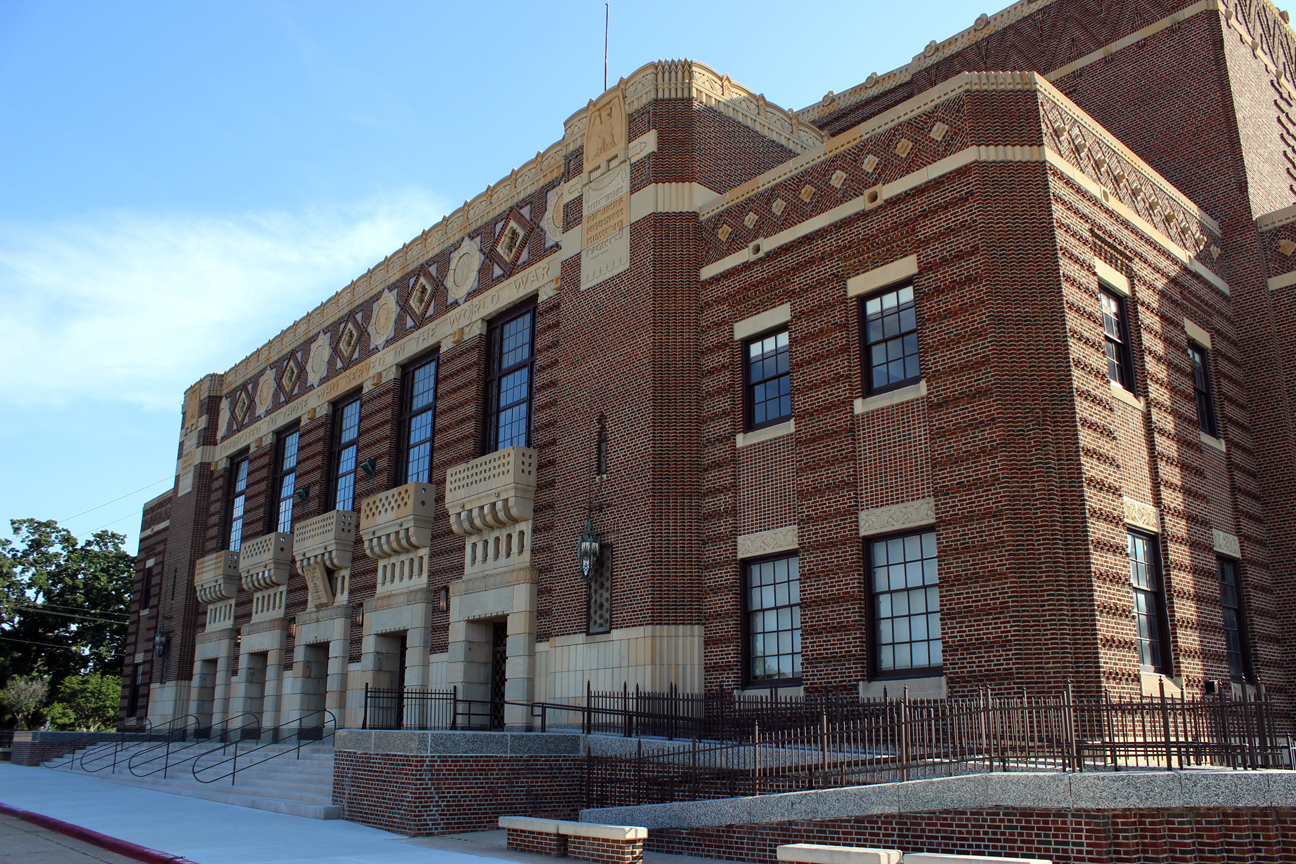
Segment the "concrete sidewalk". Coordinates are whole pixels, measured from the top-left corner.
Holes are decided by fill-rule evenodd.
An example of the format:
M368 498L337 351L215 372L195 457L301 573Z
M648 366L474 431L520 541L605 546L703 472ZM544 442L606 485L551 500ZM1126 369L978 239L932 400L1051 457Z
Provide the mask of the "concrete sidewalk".
M502 831L429 838L409 838L343 820L317 820L129 787L81 775L0 763L0 802L205 864L280 864L284 862L312 862L322 864L482 864L483 860L507 860L529 864L552 864L556 859L506 850ZM709 860L647 853L645 864L695 864Z

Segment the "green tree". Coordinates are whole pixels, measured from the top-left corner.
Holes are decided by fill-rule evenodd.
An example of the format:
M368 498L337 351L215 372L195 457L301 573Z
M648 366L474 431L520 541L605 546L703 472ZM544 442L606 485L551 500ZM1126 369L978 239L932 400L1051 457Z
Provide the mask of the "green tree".
M69 731L97 731L114 726L118 715L121 691L121 678L93 672L89 675L66 678L59 688L57 700L44 712L54 729Z
M0 704L16 716L18 729L28 728L28 722L40 709L44 705L49 689L49 682L42 678L31 678L15 676L10 679L7 687L0 691Z
M14 539L0 538L0 682L18 676L47 678L55 691L68 677L93 673L120 676L135 559L123 549L124 535L101 530L83 542L51 520L20 519L9 522Z

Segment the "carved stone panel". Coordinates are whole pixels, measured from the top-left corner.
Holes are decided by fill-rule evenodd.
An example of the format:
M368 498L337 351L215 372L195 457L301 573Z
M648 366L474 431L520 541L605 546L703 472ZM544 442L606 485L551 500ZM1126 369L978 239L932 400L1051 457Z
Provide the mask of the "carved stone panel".
M581 266L581 288L588 288L629 268L629 250L630 172L629 163L624 163L587 185L584 190Z
M1156 507L1124 496L1123 501L1125 522L1136 527L1158 534L1160 530L1159 521L1159 514Z
M742 559L759 557L798 548L798 530L796 524L780 528L739 536L737 540L737 558Z
M933 498L927 498L859 512L859 535L864 536L880 534L933 524L936 520Z
M483 255L473 238L466 237L451 258L447 275L445 280L450 298L455 301L462 301L476 286Z
M396 292L389 289L375 302L368 329L371 340L371 345L376 349L381 349L394 333L398 308Z
M1237 559L1241 559L1239 538L1236 535L1212 529L1214 551Z
M627 146L627 121L624 100L619 87L605 93L597 102L591 101L588 108L584 140L584 170L586 174L600 167Z

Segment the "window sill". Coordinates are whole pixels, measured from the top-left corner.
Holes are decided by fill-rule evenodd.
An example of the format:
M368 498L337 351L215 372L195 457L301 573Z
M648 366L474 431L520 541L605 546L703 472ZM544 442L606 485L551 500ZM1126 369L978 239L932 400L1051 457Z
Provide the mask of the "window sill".
M943 675L927 677L902 679L896 678L884 678L859 682L859 694L861 699L883 699L884 690L887 697L892 698L901 696L907 686L910 697L918 698L948 698L947 678Z
M738 433L735 437L735 443L738 448L785 436L795 432L795 422L793 418L782 423L745 433Z
M781 684L764 683L760 684L750 684L740 689L735 689L733 692L736 699L750 698L754 697L767 696L773 691L777 693L778 698L799 698L804 697L804 689L799 679L791 679L797 683Z
M1166 697L1179 698L1183 692L1182 679L1171 678L1161 673L1147 671L1147 666L1141 672L1141 691L1143 696L1150 696L1159 697L1161 693L1160 683L1164 680Z
M142 608L139 613L141 617L149 616L150 612L150 608Z
M1226 452L1226 443L1220 438L1210 435L1203 431L1199 432L1201 442L1217 450L1222 453Z
M888 406L898 404L920 398L927 394L927 387L925 379L920 379L917 383L892 391L864 398L855 398L854 403L854 413L859 415Z
M1112 395L1117 399L1141 411L1145 411L1146 405L1144 400L1130 392L1115 382L1109 382Z

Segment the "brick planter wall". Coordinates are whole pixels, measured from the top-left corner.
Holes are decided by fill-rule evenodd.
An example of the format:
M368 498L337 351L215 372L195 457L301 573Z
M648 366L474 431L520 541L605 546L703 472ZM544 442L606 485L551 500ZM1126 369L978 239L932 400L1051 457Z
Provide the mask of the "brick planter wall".
M568 853L568 839L565 835L516 829L508 829L507 834L507 848L512 850L554 857L565 857Z
M643 839L631 840L618 840L588 837L572 836L568 838L568 856L574 859L593 862L600 864L636 864L643 860L644 844Z
M1296 853L1296 808L1224 808L1220 809L1075 810L1022 809L958 810L866 816L834 820L650 830L646 848L653 852L711 857L737 861L775 862L777 845L802 842L953 854L986 855L1051 859L1056 864L1132 864L1139 862L1291 861Z

